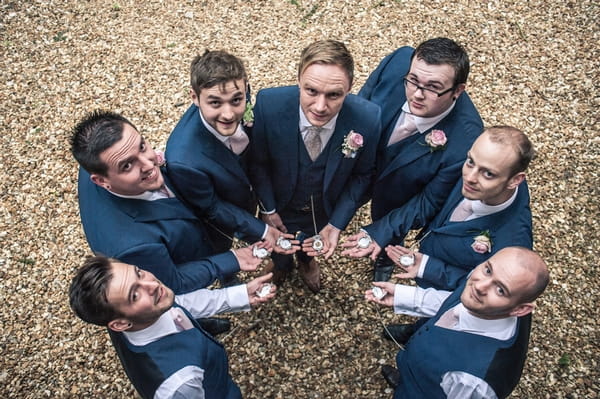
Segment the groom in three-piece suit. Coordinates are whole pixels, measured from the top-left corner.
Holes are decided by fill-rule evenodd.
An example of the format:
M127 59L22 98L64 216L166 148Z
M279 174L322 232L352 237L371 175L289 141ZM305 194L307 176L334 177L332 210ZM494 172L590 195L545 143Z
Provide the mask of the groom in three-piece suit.
M384 58L361 89L359 95L381 106L382 114L382 134L377 155L377 174L372 187L371 215L373 221L382 221L379 225L401 231L396 237L387 236L386 231L371 225L364 228L374 241L373 245L363 256L371 252L373 258L379 255L375 264L374 281L388 281L393 265L381 249L390 243L403 243L404 237L409 230L423 227L439 211L460 175L460 170L468 149L483 129L483 122L465 90L469 69L469 59L464 49L452 40L444 38L435 38L422 43L415 50L411 47L403 47ZM354 248L360 233L347 242L346 248Z
M315 294L320 288L320 268L312 256L323 255L328 259L337 245L340 231L344 229L362 203L375 170L375 158L380 128L380 111L378 106L349 93L353 76L353 59L344 44L333 40L314 42L302 52L298 77L298 86L282 87L261 90L257 95L251 152L252 167L249 173L262 205L263 219L280 230L292 233L300 231L304 237L303 252L297 252L298 268L306 284ZM281 283L293 267L293 257L273 254L275 281ZM314 247L315 241L312 237L319 234L325 247L321 250Z

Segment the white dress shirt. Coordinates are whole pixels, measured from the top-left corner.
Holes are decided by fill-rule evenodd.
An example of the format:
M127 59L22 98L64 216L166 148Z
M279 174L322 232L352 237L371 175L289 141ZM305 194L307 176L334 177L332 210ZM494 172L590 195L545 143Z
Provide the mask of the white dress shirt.
M321 151L323 150L332 136L335 130L337 118L339 114L336 114L331 120L321 127L321 131L320 135L321 141ZM299 113L299 130L301 134L302 139L304 139L309 127L313 126L308 120L300 106Z
M449 108L442 113L436 116L432 117L420 117L413 114L413 119L417 128L414 134L417 132L422 133L429 130L449 114L455 106L455 102L452 102ZM405 113L410 113L410 109L407 102L405 102L402 107L402 111L396 122L394 129L392 131L396 130L397 127L403 124Z
M420 317L432 317L436 315L443 302L453 293L449 291L437 290L432 288L424 289L419 287L396 284L394 295L394 309L395 313L403 314ZM455 325L449 328L457 331L489 337L500 340L507 340L513 337L516 331L517 323L517 318L513 317L491 320L479 318L470 313L460 302L453 309L458 315L458 320ZM440 385L449 399L476 398L488 398L493 399L497 397L492 388L483 380L471 374L461 371L449 371L443 375Z
M201 289L188 293L175 296L175 302L189 311L194 318L208 317L223 312L247 311L251 310L246 285L240 285L216 290ZM196 366L187 366L170 375L159 387L154 394L154 399L205 398L203 387L204 370ZM134 345L142 346L153 342L165 336L176 333L179 331L170 313L165 311L155 323L145 329L133 332L123 332L124 336Z

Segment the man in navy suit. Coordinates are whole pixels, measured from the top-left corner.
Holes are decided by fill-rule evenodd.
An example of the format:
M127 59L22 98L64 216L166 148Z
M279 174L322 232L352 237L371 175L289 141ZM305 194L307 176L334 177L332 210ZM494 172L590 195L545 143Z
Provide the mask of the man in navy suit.
M256 201L252 186L246 174L247 162L247 147L250 140L250 130L244 131L242 120L246 111L246 98L247 78L244 66L240 59L223 51L208 51L194 59L191 65L191 96L193 103L183 116L169 137L166 148L167 169L174 185L197 215L207 222L210 236L218 252L230 249L234 235L251 242L265 239L273 245L283 233L256 218Z
M177 293L181 293L207 286L217 278L221 279L240 270L255 270L260 261L252 255L252 248L244 248L212 256L215 252L208 239L202 222L179 200L161 166L164 162L161 154L156 152L130 121L117 113L97 111L87 115L74 127L71 141L73 154L81 166L78 186L80 213L85 235L93 252L135 264L152 272Z
M402 244L404 237L409 230L423 227L440 209L459 177L462 163L470 146L483 129L483 122L465 90L470 67L468 55L460 45L448 38L434 38L421 43L417 48L403 47L384 58L360 91L359 95L380 105L382 110L382 134L377 157L377 173L372 190L371 211L372 221L380 221L377 228L373 225L363 227L374 241L367 247L354 252L362 232L351 236L344 244L344 254L354 256L370 256L375 260L374 281L388 281L394 265L381 249L390 243ZM399 232L395 238L388 234L391 228Z
M127 375L142 398L164 399L169 398L210 398L237 399L242 397L240 390L229 374L227 356L224 346L208 334L195 322L195 318L208 316L226 311L249 311L251 307L272 299L277 288L269 285L267 294L262 294L266 281L271 278L271 274L260 276L247 284L216 290L201 289L178 296L151 273L135 266L104 257L92 257L87 259L72 281L69 294L71 308L83 321L108 328L111 339Z
M520 247L509 247L501 250L475 268L454 293L405 285L396 285L386 282L373 282L387 294L378 300L370 289L364 294L367 300L386 306L393 306L395 312L416 316L430 317L425 325L420 328L399 352L396 359L398 370L386 365L382 370L384 377L395 389L395 398L506 398L518 383L526 359L534 300L544 291L549 281L549 274L546 264L534 251Z
M386 247L386 252L394 262L407 271L394 276L401 278L415 278L419 286L447 290L455 290L462 279L475 267L503 248L514 246L532 248L532 218L529 203L529 193L525 178L525 171L534 155L533 145L522 131L508 126L488 127L470 148L463 166L463 177L457 184L440 212L422 232L419 253L398 245ZM387 330L399 341L404 341L414 330L414 324L388 326ZM402 263L403 256L414 260Z
M298 70L298 86L281 87L262 90L257 95L251 150L252 164L250 175L262 204L263 220L283 232L300 232L305 238L302 252L297 252L298 268L307 286L315 293L320 290L320 268L313 256L322 255L328 260L336 248L341 230L345 228L362 203L375 170L375 155L380 132L380 110L377 105L350 94L353 78L353 58L343 43L331 40L316 41L303 50ZM275 281L281 283L293 267L293 256L272 256L275 266Z

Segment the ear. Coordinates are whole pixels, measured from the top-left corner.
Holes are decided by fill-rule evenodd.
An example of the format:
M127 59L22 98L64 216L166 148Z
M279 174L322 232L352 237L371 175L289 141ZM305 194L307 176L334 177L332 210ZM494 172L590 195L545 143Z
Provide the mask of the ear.
M526 176L525 172L520 172L510 178L507 184L507 189L513 190L514 189L523 182Z
M108 328L114 331L119 332L125 331L131 328L133 324L128 320L130 319L123 318L119 318L113 320L108 323Z
M519 317L525 316L533 311L535 307L535 304L531 303L525 303L518 305L514 308L513 308L509 314L510 316Z
M195 105L199 107L199 100L197 95L191 87L190 89L190 94L192 101Z
M108 179L104 176L95 173L90 175L90 178L93 183L108 190L110 189L110 185Z
M462 93L465 89L466 88L466 84L462 83L458 85L457 86L453 93L453 97L455 101Z

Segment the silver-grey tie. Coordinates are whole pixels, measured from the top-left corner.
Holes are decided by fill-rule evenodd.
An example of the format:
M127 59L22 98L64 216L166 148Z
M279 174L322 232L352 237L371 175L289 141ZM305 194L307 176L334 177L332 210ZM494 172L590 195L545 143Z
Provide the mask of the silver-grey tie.
M321 151L321 147L322 143L320 135L322 128L312 126L308 128L306 133L304 137L304 143L311 159L313 161L318 157Z

